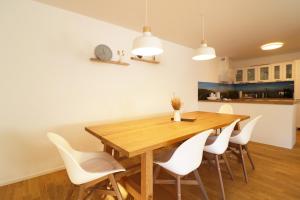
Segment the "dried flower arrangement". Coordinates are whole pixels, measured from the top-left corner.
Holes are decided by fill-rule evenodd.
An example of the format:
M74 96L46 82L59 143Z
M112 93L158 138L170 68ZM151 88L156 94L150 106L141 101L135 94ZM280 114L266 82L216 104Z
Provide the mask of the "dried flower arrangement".
M175 97L174 96L171 100L171 104L174 110L180 110L180 109L182 105L182 103L180 99L181 98Z

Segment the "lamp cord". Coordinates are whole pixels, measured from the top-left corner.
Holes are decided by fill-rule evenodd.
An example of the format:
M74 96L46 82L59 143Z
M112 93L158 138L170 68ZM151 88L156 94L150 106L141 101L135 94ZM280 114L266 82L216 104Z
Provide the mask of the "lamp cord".
M204 26L204 17L202 14L201 16L202 30L202 40L203 42L205 37Z
M148 0L146 0L145 3L146 3L145 8L145 26L149 26L148 21Z

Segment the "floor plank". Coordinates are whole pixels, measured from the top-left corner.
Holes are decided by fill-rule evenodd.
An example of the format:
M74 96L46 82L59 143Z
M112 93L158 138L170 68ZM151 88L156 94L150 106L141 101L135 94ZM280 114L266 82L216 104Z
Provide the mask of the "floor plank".
M250 162L246 159L247 169L249 177L249 184L245 183L243 178L242 167L238 161L232 157L229 159L234 175L234 181L231 180L223 166L223 175L225 188L227 199L234 200L270 200L283 199L296 200L300 199L300 131L298 131L297 142L294 149L290 150L256 143L250 143L249 148L252 154L257 169L254 172L251 168ZM73 188L64 170L54 173L28 180L6 186L0 187L0 200L61 200L66 199L67 194ZM210 199L220 199L218 180L216 171L214 167L209 168L208 165L202 165L200 169L200 174L208 193ZM175 186L170 185L168 186L154 185L154 200L176 199L176 191ZM201 199L200 191L197 186L183 186L182 191L182 198L189 200L197 200ZM96 195L90 199L97 199Z

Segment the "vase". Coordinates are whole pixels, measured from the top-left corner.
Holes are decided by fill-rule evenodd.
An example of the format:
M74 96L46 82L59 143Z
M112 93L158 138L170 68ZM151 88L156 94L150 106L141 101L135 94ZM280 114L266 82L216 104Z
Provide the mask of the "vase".
M174 110L174 121L176 122L180 122L181 121L180 110Z

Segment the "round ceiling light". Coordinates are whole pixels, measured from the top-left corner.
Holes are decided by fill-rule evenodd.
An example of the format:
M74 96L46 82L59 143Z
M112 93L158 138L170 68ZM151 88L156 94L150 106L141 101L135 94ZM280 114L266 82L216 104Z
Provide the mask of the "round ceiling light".
M261 49L264 50L272 50L280 48L285 44L281 42L273 42L271 43L265 44L261 46Z

